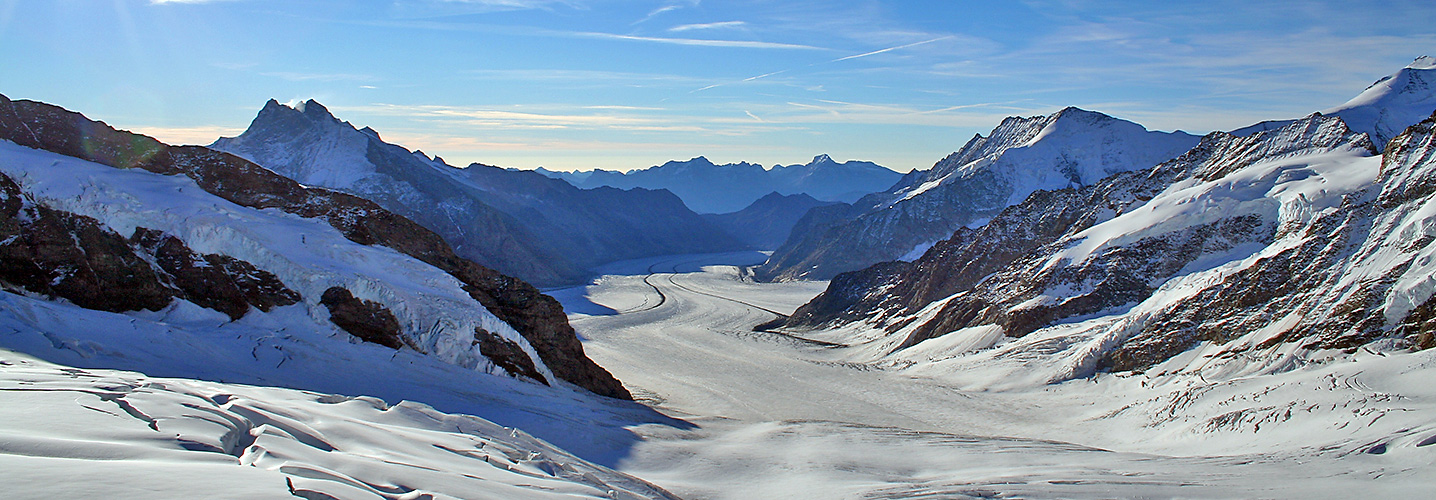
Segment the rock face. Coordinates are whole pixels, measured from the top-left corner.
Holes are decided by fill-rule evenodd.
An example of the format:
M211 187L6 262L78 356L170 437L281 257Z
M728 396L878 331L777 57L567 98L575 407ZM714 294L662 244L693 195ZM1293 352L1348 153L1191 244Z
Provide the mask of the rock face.
M674 193L696 212L707 214L719 214L737 212L772 192L784 195L806 194L820 201L852 203L867 194L880 191L890 186L900 178L901 174L870 162L860 161L836 162L827 155L817 155L810 163L799 165L775 165L770 169L748 162L718 165L701 156L685 161L670 161L665 164L627 173L601 170L578 172L559 172L540 170L541 174L563 179L581 188L600 187L664 189Z
M556 376L599 394L619 398L630 397L619 382L583 354L582 348L559 303L528 284L461 258L438 235L367 200L352 195L307 187L236 156L200 147L170 147L145 136L119 131L59 107L31 101L12 101L0 95L0 138L28 147L122 169L137 168L160 174L186 176L207 192L235 204L260 209L272 208L302 217L323 220L355 244L385 246L438 269L461 282L468 295L522 335ZM126 305L124 310L150 307L148 302L133 306ZM128 246L123 237L116 240Z
M759 280L828 279L839 273L860 269L873 263L917 256L921 249L947 237L960 227L979 224L1009 206L1018 204L1035 191L1087 186L1116 173L1148 168L1182 153L1197 143L1199 138L1182 132L1166 133L1149 131L1139 125L1102 114L1069 107L1051 115L1006 119L986 137L976 136L959 151L938 162L931 170L910 172L888 190L863 197L845 214L829 214L825 221L801 224L756 273Z
M26 199L16 182L0 173L0 239L0 279L5 285L46 296L64 298L81 307L114 312L163 309L175 298L181 298L239 319L253 307L264 310L295 303L301 298L270 273L255 268L252 264L226 256L196 254L175 237L140 227L128 240L91 218L51 208Z
M302 298L298 293L288 288L272 273L256 268L253 264L225 255L196 253L177 237L158 231L140 227L129 239L131 244L143 250L159 268L169 285L183 293L176 295L204 307L225 313L232 319L239 319L252 307L265 311L299 302Z
M1436 116L1414 125L1391 141L1379 157L1367 134L1350 130L1340 118L1317 115L1245 136L1214 132L1184 155L1148 170L1117 174L1084 188L1037 192L978 229L961 228L913 263L890 263L836 277L828 290L792 315L787 327L807 329L864 321L886 333L868 344L879 356L911 363L937 359L960 368L1030 373L1040 365L1040 382L1060 381L1102 370L1189 369L1227 375L1274 369L1300 360L1303 352L1352 348L1383 339L1425 349L1432 343L1433 264L1428 255L1436 254L1436 234L1429 228L1436 205ZM976 344L943 337L979 338L992 328L1013 340L999 345L995 337ZM1199 346L1214 346L1179 367L1164 364ZM942 346L961 346L961 351L944 351Z
M589 278L588 268L607 262L657 255L727 251L742 248L743 244L699 217L671 193L642 189L624 190L609 188L586 190L529 171L513 171L475 163L463 169L386 142L372 128L359 129L334 117L324 106L311 100L292 108L269 100L243 135L218 140L209 147L235 154L302 183L341 191L368 199L439 234L453 246L457 255L546 287L580 283Z
M342 329L360 339L395 349L403 348L403 344L398 321L394 314L379 303L354 297L350 291L341 287L331 287L325 291L321 297L321 303L329 309L331 321Z
M107 311L158 310L168 305L177 291L164 285L155 269L135 252L126 239L87 217L55 210L28 202L14 181L7 176L0 176L0 238L0 277L9 288L18 288L48 296L64 298L82 307Z
M705 214L704 218L756 249L769 250L776 248L787 238L795 224L811 209L839 203L821 201L805 194L784 195L774 192L767 195L740 211L723 214Z
M483 329L475 329L474 342L478 345L483 355L492 360L510 374L531 378L547 384L547 380L537 369L532 360L517 343Z

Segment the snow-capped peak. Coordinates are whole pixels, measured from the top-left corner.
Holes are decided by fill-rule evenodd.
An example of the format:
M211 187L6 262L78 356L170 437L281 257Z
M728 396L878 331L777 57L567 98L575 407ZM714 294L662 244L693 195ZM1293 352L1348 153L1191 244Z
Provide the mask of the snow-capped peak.
M1322 111L1323 114L1340 116L1353 130L1368 133L1377 147L1384 149L1386 143L1410 125L1419 122L1436 110L1436 57L1422 56L1404 68L1377 81L1356 97L1339 106Z
M836 163L829 155L825 154L819 154L810 161L808 165L815 165L827 163Z

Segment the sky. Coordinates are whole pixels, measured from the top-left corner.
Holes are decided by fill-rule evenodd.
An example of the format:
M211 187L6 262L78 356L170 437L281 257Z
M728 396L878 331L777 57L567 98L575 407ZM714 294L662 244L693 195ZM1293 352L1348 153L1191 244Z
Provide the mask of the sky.
M1049 114L1069 105L1099 111L1159 130L1224 131L1268 119L1294 118L1337 105L1421 55L1436 55L1436 5L1428 0L1147 2L1062 0L996 1L440 0L0 0L0 95L54 103L117 126L178 144L203 144L240 133L269 98L288 103L315 98L343 120L377 130L387 141L441 156L452 165L478 163L521 168L629 170L702 155L718 163L747 161L766 165L804 163L819 154L876 162L897 170L925 169L1008 116Z

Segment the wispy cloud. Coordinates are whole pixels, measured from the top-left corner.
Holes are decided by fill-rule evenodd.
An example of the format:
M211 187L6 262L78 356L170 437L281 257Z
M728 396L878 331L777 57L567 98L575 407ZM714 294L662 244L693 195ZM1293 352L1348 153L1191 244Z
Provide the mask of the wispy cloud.
M648 21L664 13L680 9L682 6L674 5L669 5L660 7L651 11L644 17L632 23L632 25L637 25Z
M742 28L747 24L742 21L726 21L719 22L696 24L688 24L671 27L667 31L674 32L679 32L697 30L726 29Z

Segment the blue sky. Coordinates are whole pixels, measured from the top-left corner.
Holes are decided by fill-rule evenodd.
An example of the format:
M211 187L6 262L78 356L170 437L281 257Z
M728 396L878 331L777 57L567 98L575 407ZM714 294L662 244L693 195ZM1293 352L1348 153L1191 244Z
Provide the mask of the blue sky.
M0 0L0 92L12 98L44 100L174 143L204 143L242 131L266 100L316 99L356 126L372 126L390 141L443 156L452 164L483 163L526 168L626 170L704 154L717 162L802 163L819 153L878 162L900 171L927 167L1008 116L1045 114L1070 105L1101 111L1158 129L1200 132L1236 128L1259 120L1295 117L1341 103L1422 54L1436 55L1436 7L1429 1L1268 2L1263 0L1184 2L1063 1L985 2L945 1L485 0L294 1L246 0Z

